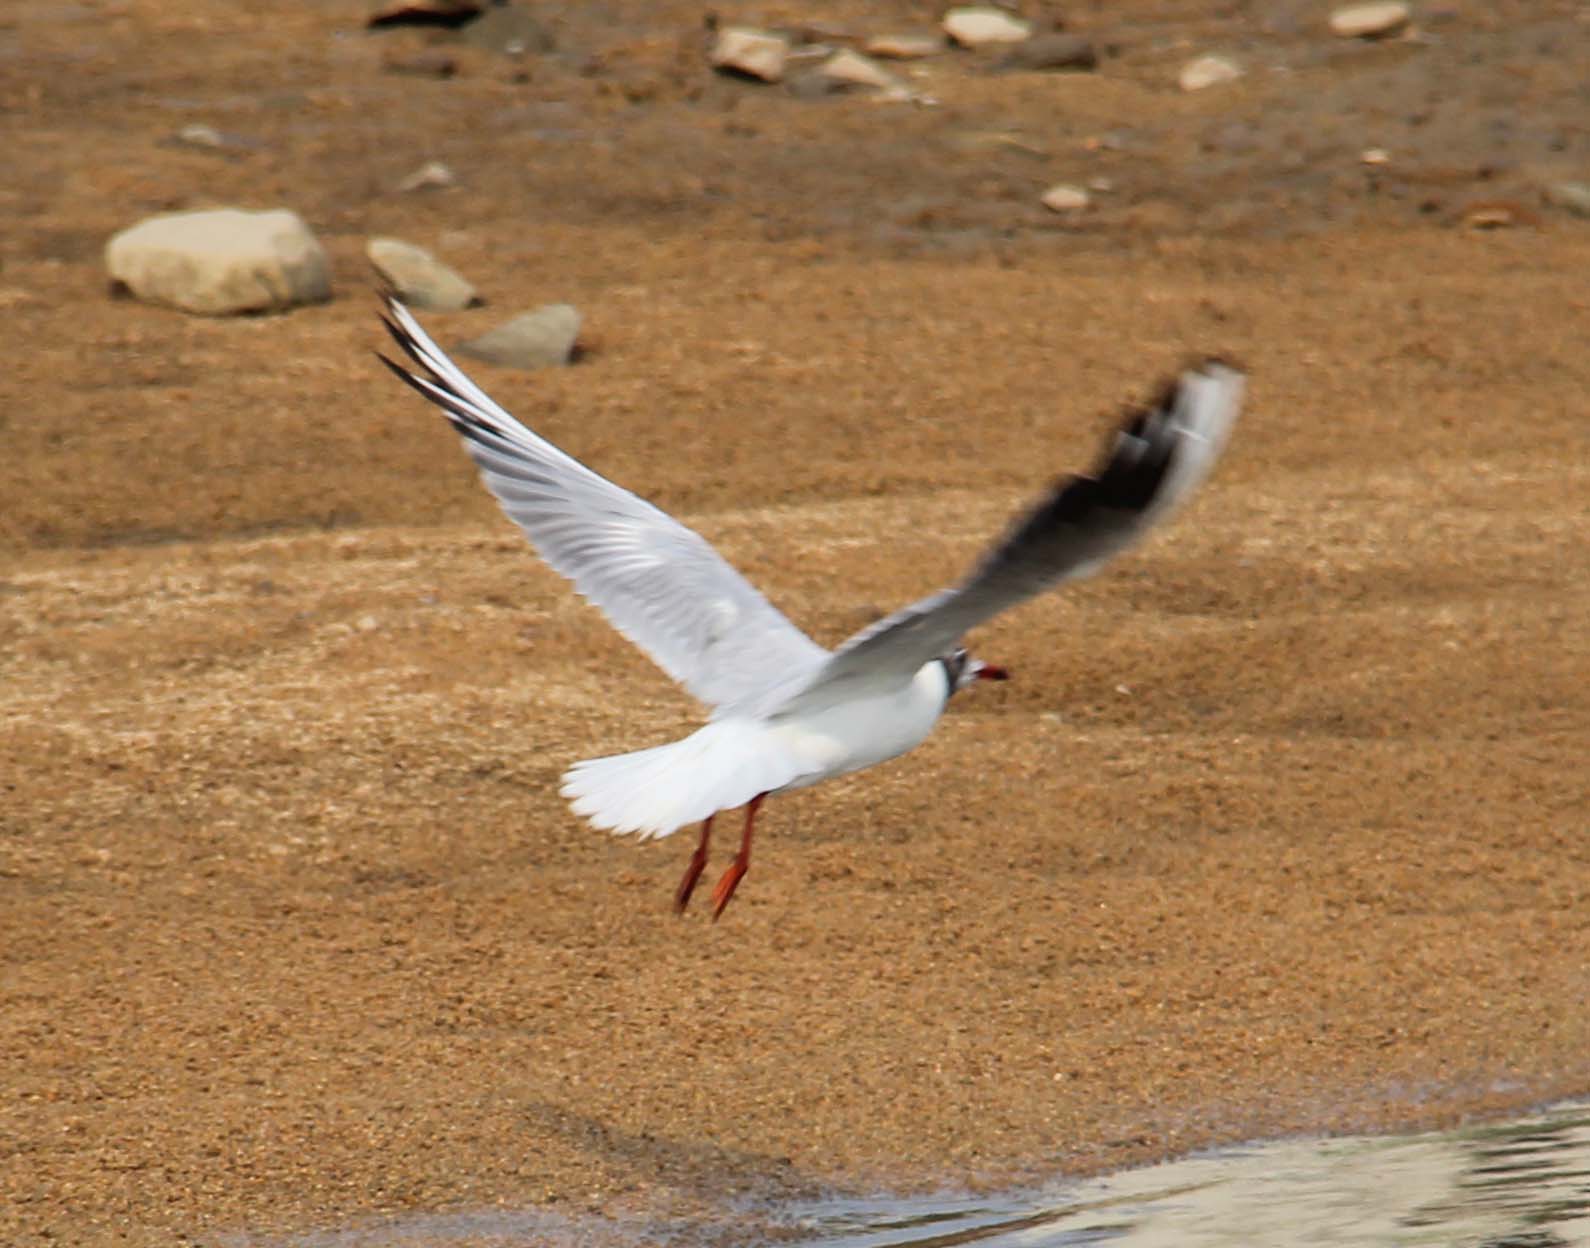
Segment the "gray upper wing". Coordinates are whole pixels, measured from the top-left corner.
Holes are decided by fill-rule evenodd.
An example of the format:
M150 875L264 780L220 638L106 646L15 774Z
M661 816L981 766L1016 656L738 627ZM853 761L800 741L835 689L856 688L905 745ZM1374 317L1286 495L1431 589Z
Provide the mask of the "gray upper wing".
M1192 493L1219 456L1240 407L1245 378L1240 371L1211 360L1167 386L1154 404L1130 416L1117 433L1095 475L1064 478L995 545L960 585L935 593L864 629L841 645L812 681L785 709L834 699L873 682L893 682L909 676L926 663L951 651L967 631L1010 607L1063 582L1089 574L1140 537Z
M381 356L392 371L447 413L488 488L550 566L573 582L577 591L602 610L615 627L697 698L722 712L754 702L772 688L816 670L829 654L796 628L701 537L653 506L590 470L509 415L448 358L400 302L388 298L386 324L395 341L423 373L417 374Z

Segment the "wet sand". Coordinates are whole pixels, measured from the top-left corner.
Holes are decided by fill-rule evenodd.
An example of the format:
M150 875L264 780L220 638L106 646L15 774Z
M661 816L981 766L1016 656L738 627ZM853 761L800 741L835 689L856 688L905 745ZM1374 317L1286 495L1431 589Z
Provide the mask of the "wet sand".
M1486 233L1392 207L1279 232L1261 196L1250 229L1128 211L1073 233L973 220L870 232L866 202L913 175L856 146L849 221L818 228L822 176L798 177L772 217L752 192L639 200L630 148L689 174L736 113L794 151L882 125L876 105L753 98L729 111L669 95L610 114L601 76L553 66L527 88L564 97L598 145L578 204L556 206L519 150L485 163L517 88L490 60L421 91L319 14L251 30L199 3L31 27L17 163L0 298L19 326L0 402L0 1136L0 1237L10 1244L212 1242L229 1232L330 1227L379 1212L494 1207L689 1216L732 1198L871 1184L997 1183L1116 1167L1251 1136L1441 1124L1590 1088L1590 858L1584 760L1590 725L1588 231L1570 217ZM698 723L693 705L539 564L480 489L446 425L382 373L359 251L368 232L430 244L488 289L488 309L427 319L448 344L535 303L568 299L586 314L588 356L556 374L475 370L498 398L571 452L691 522L822 643L952 578L1053 474L1086 465L1116 412L1193 352L1226 352L1252 371L1251 404L1218 476L1171 529L1097 578L1007 615L972 639L1017 678L960 699L927 745L889 766L767 803L754 866L722 923L669 909L690 834L640 846L583 828L555 795L569 762L667 739ZM277 319L199 320L107 297L98 246L165 197L296 203L338 263L339 299ZM271 144L264 154L219 160L164 145L182 97ZM440 198L390 194L389 178L441 154L475 179ZM1175 96L1136 96L1100 74L1093 108L1208 108ZM268 53L299 102L249 110ZM990 126L996 80L974 79L954 116ZM156 63L118 59L160 35L174 51Z

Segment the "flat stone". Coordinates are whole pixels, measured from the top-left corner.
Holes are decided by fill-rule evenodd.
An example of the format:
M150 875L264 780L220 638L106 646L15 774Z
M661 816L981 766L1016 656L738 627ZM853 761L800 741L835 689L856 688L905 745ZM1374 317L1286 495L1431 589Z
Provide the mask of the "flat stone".
M1590 183L1569 181L1560 181L1546 187L1545 196L1548 203L1581 217L1590 217Z
M1205 55L1187 63L1178 74L1178 83L1183 91L1196 91L1233 81L1243 75L1243 69L1229 58L1217 55Z
M106 245L105 259L111 278L139 299L205 315L276 311L300 304L326 301L331 293L329 262L317 239L297 214L285 209L259 212L220 208L150 218L116 234Z
M1032 24L1001 9L983 6L967 6L950 9L943 17L941 25L946 34L956 43L964 47L973 48L991 44L1013 43L1028 39L1033 33Z
M367 243L366 254L371 263L408 305L418 308L445 311L459 310L482 303L473 285L425 249L393 238L377 237Z
M745 27L723 27L718 32L709 56L710 63L716 70L769 82L778 82L783 78L790 53L790 45L787 39L777 34Z
M181 128L175 136L178 142L188 146L212 149L222 149L228 146L225 136L214 127L204 123L192 123Z
M446 189L458 185L458 177L451 168L444 163L436 161L430 161L406 177L398 185L397 190L408 192L431 189Z
M1044 192L1040 199L1043 206L1057 213L1072 214L1086 209L1091 204L1091 197L1086 189L1072 184L1057 184Z
M1353 5L1334 10L1329 19L1330 30L1338 36L1352 38L1383 38L1398 33L1408 25L1411 16L1408 4L1397 2L1385 2Z
M1061 32L1048 32L1013 44L998 62L996 68L1007 71L1044 71L1091 70L1097 67L1098 57L1093 43L1085 37Z
M870 58L850 49L840 49L818 66L815 72L824 77L841 83L874 88L904 98L910 95L909 87L902 79Z
M862 49L867 55L887 59L909 60L926 58L944 53L948 45L945 37L937 32L885 34L868 39Z
M458 353L480 360L509 367L528 369L566 365L572 360L582 321L577 310L569 304L553 304L525 313L459 346Z

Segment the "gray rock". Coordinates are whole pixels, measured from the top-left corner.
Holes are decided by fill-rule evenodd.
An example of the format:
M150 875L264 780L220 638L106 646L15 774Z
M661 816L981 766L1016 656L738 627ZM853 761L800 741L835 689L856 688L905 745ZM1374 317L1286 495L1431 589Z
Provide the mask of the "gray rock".
M784 75L790 52L790 42L781 35L745 27L730 26L719 29L709 56L710 63L716 70L769 82L779 82Z
M1569 181L1560 181L1547 186L1545 194L1547 201L1554 206L1564 209L1577 216L1590 217L1590 183Z
M996 64L997 69L1009 71L1090 70L1097 68L1098 60L1096 49L1090 40L1082 36L1057 32L1051 32L1032 37L1012 45Z
M572 360L581 324L579 312L569 304L552 304L523 314L459 346L458 351L467 356L495 364L524 369L566 365Z
M1178 82L1182 90L1191 92L1230 82L1242 76L1243 69L1229 58L1217 55L1205 55L1187 63L1178 74Z
M206 315L283 310L294 305L328 300L331 292L328 260L317 239L297 214L287 210L256 212L221 208L150 218L116 234L106 245L105 259L111 278L140 299Z
M1330 15L1329 26L1337 36L1352 38L1382 38L1398 33L1408 25L1410 18L1409 6L1404 2L1356 4L1338 9Z
M1003 10L989 6L976 5L951 8L943 17L941 25L946 34L955 42L965 47L977 47L989 44L1012 43L1027 39L1034 33L1032 24Z
M393 238L378 237L370 240L366 248L367 257L379 273L409 305L417 308L444 311L459 310L482 303L473 285L424 249Z

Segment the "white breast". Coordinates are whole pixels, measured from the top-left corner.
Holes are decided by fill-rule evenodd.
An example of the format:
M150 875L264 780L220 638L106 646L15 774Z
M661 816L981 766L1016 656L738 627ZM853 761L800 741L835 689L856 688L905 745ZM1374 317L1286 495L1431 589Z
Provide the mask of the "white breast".
M785 787L791 789L809 786L827 778L859 770L907 752L926 738L942 713L949 693L947 672L936 659L920 668L910 683L895 690L856 698L769 725L767 732L811 770Z

